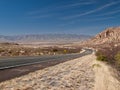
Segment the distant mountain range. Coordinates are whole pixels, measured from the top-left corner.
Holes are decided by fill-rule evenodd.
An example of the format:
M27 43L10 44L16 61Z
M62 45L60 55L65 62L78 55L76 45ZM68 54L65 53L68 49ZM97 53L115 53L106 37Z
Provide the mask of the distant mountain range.
M32 43L47 42L78 42L89 39L90 38L92 37L89 35L83 35L69 34L35 34L33 35L24 35L12 36L8 36L0 35L0 42L9 42L24 43Z

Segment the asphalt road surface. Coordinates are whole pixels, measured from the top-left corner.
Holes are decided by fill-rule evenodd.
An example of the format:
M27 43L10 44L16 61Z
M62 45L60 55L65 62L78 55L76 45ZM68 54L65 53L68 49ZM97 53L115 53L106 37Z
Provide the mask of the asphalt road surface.
M85 52L81 53L67 54L61 55L47 56L31 57L22 57L10 58L0 59L0 82L4 82L3 81L11 79L17 77L27 74L31 72L45 68L51 66L64 62L70 60L84 56L92 53L93 51L89 49L86 49Z
M46 56L32 57L22 57L10 58L0 59L0 70L3 69L11 68L15 67L28 65L35 64L43 62L51 61L52 63L52 60L57 60L55 61L61 60L65 60L77 58L85 55L93 53L92 52L92 50L88 49L86 49L86 51L82 53L80 53L74 54L76 53L70 54L58 55L50 56Z

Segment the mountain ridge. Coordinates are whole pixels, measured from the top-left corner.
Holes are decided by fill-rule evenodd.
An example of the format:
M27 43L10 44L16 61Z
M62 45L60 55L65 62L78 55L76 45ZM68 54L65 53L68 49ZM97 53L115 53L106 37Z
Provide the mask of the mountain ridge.
M86 40L92 37L89 35L84 35L80 34L82 35L72 34L29 34L27 35L20 35L8 36L0 35L0 42L14 42L23 43L38 42L74 42Z

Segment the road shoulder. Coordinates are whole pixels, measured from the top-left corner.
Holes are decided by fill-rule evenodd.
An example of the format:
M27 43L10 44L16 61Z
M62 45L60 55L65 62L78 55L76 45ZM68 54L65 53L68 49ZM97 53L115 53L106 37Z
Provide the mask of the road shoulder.
M96 61L94 63L95 79L95 89L93 90L120 90L120 83L114 76L115 73L113 72L113 68L105 63L104 62Z
M46 68L42 70L39 70L37 71L24 76L7 81L0 84L0 86L1 90L14 90L18 89L21 90L93 90L94 86L94 72L92 68L93 61L95 57L91 54L92 55L87 55L76 59L59 64L51 67Z

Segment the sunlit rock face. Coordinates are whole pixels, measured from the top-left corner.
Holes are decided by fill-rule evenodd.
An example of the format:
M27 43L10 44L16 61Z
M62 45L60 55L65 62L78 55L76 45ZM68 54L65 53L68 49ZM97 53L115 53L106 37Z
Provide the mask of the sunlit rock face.
M120 27L110 27L112 28L108 28L106 29L102 32L98 34L94 37L88 40L81 43L81 45L86 46L92 46L99 47L99 45L105 46L106 44L107 46L112 44L116 46L117 44L117 46L120 45Z
M93 45L103 44L108 43L120 43L120 27L111 27L113 28L108 28L106 29L102 32L98 34L94 37L85 42L84 43L84 44Z
M111 42L115 42L120 41L120 27L112 27L114 28L109 28L102 32L98 34L95 38L96 39L98 39L99 41L99 39L103 41L101 42L107 42L105 41Z

